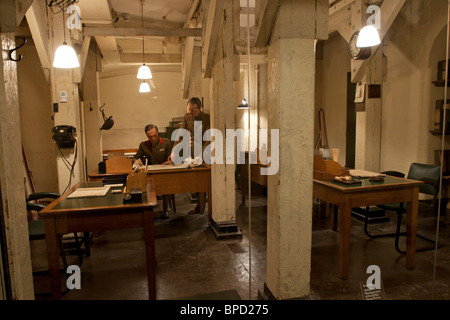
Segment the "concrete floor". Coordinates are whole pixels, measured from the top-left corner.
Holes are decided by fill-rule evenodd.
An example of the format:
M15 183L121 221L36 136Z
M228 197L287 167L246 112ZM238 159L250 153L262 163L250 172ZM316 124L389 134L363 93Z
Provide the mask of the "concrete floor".
M194 207L187 195L176 195L177 212L171 214L168 220L155 219L155 230L157 297L162 300L177 299L229 290L235 290L241 299L258 299L258 292L263 291L266 274L266 198L263 194L252 196L252 283L249 291L248 222L248 207L240 205L240 193L236 192L237 222L243 233L242 240L217 240L208 226L207 215L187 215L188 211ZM405 257L394 250L394 238L370 239L364 234L363 224L356 219L352 219L349 279L345 281L338 278L338 234L330 229L330 214L322 218L318 211L318 205L314 203L312 249L311 292L307 299L320 300L362 300L361 285L368 277L366 270L369 265L376 265L380 267L385 300L423 299L450 299L450 226L440 228L440 238L443 245L437 252L434 288L433 275L434 251L416 253L416 268L408 271L405 267ZM145 255L142 229L130 229L104 232L93 238L90 257L84 259L81 269L81 290L72 290L63 296L63 300L143 300L148 298L145 265ZM35 292L48 292L46 276L35 276ZM427 217L420 222L426 225L432 234L435 230L432 217ZM416 246L429 245L418 238ZM387 226L392 229L395 225L395 217ZM49 299L38 294L37 299ZM154 216L158 217L158 208Z

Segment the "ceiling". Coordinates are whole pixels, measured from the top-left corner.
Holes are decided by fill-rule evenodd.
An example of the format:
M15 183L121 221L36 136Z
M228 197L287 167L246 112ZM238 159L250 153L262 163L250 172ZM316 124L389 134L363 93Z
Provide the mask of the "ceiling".
M138 65L142 64L143 56L143 42L144 47L146 64L165 68L180 69L183 51L183 47L186 37L178 34L187 28L193 28L199 31L195 37L194 45L199 46L203 45L201 34L203 11L201 0L145 0L141 2L141 0L79 0L76 4L80 9L80 13L83 25L83 35L88 34L94 37L103 55L104 74L122 72L129 70L135 70ZM240 6L245 8L240 8L241 38L246 38L247 22L247 0L240 0ZM137 36L125 29L142 27L162 34L145 36L143 41L143 36ZM255 22L254 13L255 0L250 0L249 7L254 9L249 11L250 25ZM99 33L100 28L103 33Z

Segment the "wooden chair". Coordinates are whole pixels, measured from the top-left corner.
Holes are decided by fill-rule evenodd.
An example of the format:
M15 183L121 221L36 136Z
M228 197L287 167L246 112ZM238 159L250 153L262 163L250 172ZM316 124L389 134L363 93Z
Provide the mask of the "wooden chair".
M76 233L64 235L59 237L60 253L63 263L64 269L66 270L68 266L67 259L66 257L70 255L77 255L79 261L78 265L81 266L83 261L83 255L90 256L89 239L89 233L85 232L82 237ZM34 211L38 212L45 208L45 204L43 204L41 199L57 199L60 195L56 193L48 192L31 193L27 198L26 208L30 211ZM29 237L30 241L45 239L45 222L41 218L36 220L31 220L28 225L29 229ZM41 200L41 202L36 202Z

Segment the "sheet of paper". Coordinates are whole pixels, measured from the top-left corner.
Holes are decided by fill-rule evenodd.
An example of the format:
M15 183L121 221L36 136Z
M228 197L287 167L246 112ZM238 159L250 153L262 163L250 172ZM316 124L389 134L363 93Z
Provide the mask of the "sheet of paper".
M71 198L90 197L94 197L105 196L109 190L111 186L110 185L106 185L102 187L84 188L77 188L74 192L70 194L67 198Z
M199 165L191 164L185 164L183 163L181 164L159 165L148 165L148 171L168 170L179 169L185 169L189 167L195 167ZM144 166L140 166L139 169L143 169L146 167Z
M376 173L368 171L357 169L353 170L349 170L350 175L354 177L364 178L369 177L380 176L384 176L384 174Z

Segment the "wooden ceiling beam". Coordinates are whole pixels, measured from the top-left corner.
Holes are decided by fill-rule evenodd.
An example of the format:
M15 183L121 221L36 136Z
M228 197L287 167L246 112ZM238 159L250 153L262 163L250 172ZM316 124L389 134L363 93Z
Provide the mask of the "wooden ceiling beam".
M49 83L50 79L50 71L52 67L51 60L51 56L48 44L48 35L47 20L45 13L45 8L41 6L39 1L33 1L33 2L29 9L27 10L26 15L27 22L33 39L44 74L48 83Z
M170 54L150 53L146 53L144 59L146 64L160 63L163 64L180 64L182 61L182 54ZM120 59L122 63L143 63L143 57L141 53L120 53Z
M211 0L209 2L206 19L205 28L204 44L202 52L202 74L204 78L210 78L213 64L217 38L222 20L223 13L224 9L224 0Z
M267 46L270 38L275 21L276 17L279 7L279 0L263 0L256 3L255 12L256 10L255 19L255 41L254 46L261 47Z
M202 37L202 28L183 28L175 29L153 28L125 28L103 27L89 27L85 26L87 27L83 27L83 36L112 36L116 37L139 36L165 36L188 37Z

